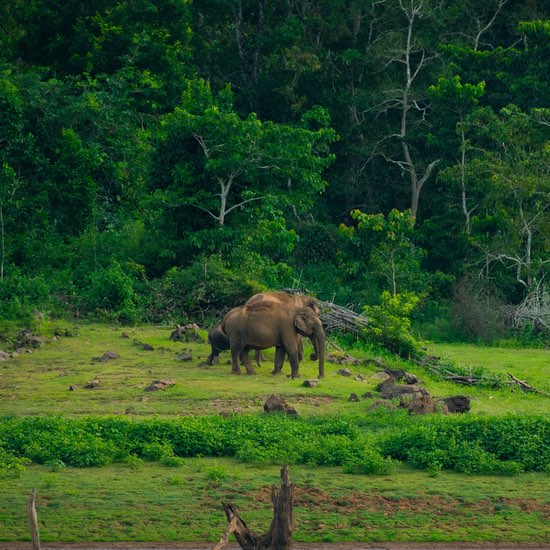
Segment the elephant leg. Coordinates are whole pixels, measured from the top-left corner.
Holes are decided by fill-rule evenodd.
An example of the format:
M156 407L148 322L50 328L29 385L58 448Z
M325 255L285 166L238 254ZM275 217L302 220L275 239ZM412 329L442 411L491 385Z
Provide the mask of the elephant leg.
M291 378L297 378L300 376L298 371L299 369L299 354L297 350L290 350L292 351L287 350L288 357L291 367Z
M211 353L208 357L206 361L206 365L208 366L212 366L214 364L219 364L219 351L213 348L212 349Z
M304 356L304 350L303 339L300 334L299 336L298 334L298 357L299 361L302 361Z
M231 352L232 374L241 374L240 363L240 357L241 353L239 349L233 349L232 347Z
M278 374L281 372L284 361L286 355L286 351L284 347L282 346L277 346L276 349L274 365L274 369L272 372L273 375Z
M246 369L248 375L255 375L256 373L253 366L248 353L248 350L244 350L240 355L240 358L242 362Z

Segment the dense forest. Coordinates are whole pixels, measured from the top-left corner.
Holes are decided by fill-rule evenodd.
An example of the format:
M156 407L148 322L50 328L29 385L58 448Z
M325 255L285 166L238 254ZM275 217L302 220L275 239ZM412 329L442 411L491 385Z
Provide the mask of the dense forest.
M544 0L114 0L3 0L0 8L0 315L5 319L32 319L33 315L91 317L127 322L208 319L261 289L298 288L368 313L382 325L394 316L411 319L425 337L494 340L513 337L519 341L545 342L550 332L550 4Z

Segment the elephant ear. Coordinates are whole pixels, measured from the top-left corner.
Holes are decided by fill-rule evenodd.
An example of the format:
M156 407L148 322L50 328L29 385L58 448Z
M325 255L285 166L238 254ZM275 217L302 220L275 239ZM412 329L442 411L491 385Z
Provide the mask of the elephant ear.
M294 323L294 325L300 332L305 333L309 333L308 328L308 324L306 319L306 315L303 313L298 313L295 318Z

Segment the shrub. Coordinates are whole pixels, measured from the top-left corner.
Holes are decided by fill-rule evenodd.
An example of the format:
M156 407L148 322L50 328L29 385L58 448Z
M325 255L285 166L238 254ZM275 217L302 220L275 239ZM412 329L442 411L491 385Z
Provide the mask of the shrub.
M420 297L410 292L393 295L385 290L380 297L380 305L364 307L364 313L369 319L369 325L364 331L364 335L370 340L403 357L407 358L419 356L421 350L421 343L416 340L412 333L410 316L413 310L419 304Z

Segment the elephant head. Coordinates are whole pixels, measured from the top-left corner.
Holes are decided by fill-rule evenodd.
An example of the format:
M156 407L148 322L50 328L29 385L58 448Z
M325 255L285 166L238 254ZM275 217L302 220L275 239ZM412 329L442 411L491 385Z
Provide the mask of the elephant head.
M312 308L308 307L303 307L298 309L294 320L294 326L299 334L309 337L315 349L315 353L310 356L312 360L319 359L319 378L324 377L325 334L321 321Z

